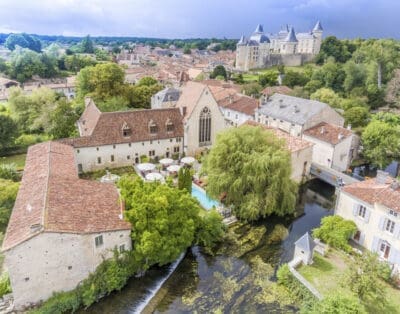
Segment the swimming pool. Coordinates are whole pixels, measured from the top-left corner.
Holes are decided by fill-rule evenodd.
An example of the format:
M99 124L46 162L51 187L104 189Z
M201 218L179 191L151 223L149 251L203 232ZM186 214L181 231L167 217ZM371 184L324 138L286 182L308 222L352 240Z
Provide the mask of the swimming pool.
M207 210L209 210L214 206L216 207L220 205L217 201L212 199L207 196L203 190L196 185L194 184L192 184L192 196L196 198L200 202L201 206Z

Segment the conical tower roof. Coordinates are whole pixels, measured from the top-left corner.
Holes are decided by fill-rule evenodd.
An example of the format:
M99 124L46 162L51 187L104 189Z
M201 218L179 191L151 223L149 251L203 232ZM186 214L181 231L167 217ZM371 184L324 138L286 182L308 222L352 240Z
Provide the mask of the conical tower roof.
M258 24L254 33L263 33L264 31L263 30L263 26L260 24Z
M295 34L294 28L292 27L291 27L289 32L284 41L287 42L298 42L297 38Z
M248 42L247 41L244 35L242 35L238 43L236 44L240 45L244 45Z
M314 26L313 31L323 31L323 28L320 21L317 21L316 25Z

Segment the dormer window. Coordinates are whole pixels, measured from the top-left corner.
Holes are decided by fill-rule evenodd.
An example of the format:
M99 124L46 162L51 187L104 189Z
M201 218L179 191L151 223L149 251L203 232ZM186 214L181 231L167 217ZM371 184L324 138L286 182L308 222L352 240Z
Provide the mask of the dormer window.
M151 120L149 123L149 132L152 134L156 134L158 132L158 128L156 124L155 125L154 121Z
M126 122L125 121L122 127L122 132L124 137L128 137L131 136L131 130L129 126L128 126Z
M174 130L174 125L169 119L166 124L166 128L167 132L173 132Z

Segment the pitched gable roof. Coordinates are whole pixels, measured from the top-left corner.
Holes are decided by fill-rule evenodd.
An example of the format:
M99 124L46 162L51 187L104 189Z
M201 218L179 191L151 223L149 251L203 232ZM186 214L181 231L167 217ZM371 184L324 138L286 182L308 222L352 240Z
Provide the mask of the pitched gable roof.
M295 246L296 246L302 249L307 252L312 252L312 251L316 245L314 241L307 231L304 235L295 242Z
M46 142L29 147L21 184L3 242L3 251L10 249L42 232L88 233L121 230L130 230L130 224L122 219L122 209L117 189L114 185L93 181L83 180L78 178L75 162L73 148L56 142Z
M304 135L315 138L333 145L335 145L341 142L345 139L349 137L353 134L351 130L331 124L324 122L322 122L317 125L304 131Z

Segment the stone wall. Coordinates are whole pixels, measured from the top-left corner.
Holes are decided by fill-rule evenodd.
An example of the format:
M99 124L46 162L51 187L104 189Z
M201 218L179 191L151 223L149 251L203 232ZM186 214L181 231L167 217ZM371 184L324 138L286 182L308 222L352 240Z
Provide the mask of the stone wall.
M271 54L265 58L264 63L266 67L270 67L278 65L293 66L299 66L314 59L315 55L311 54L286 54L288 55L280 54Z

